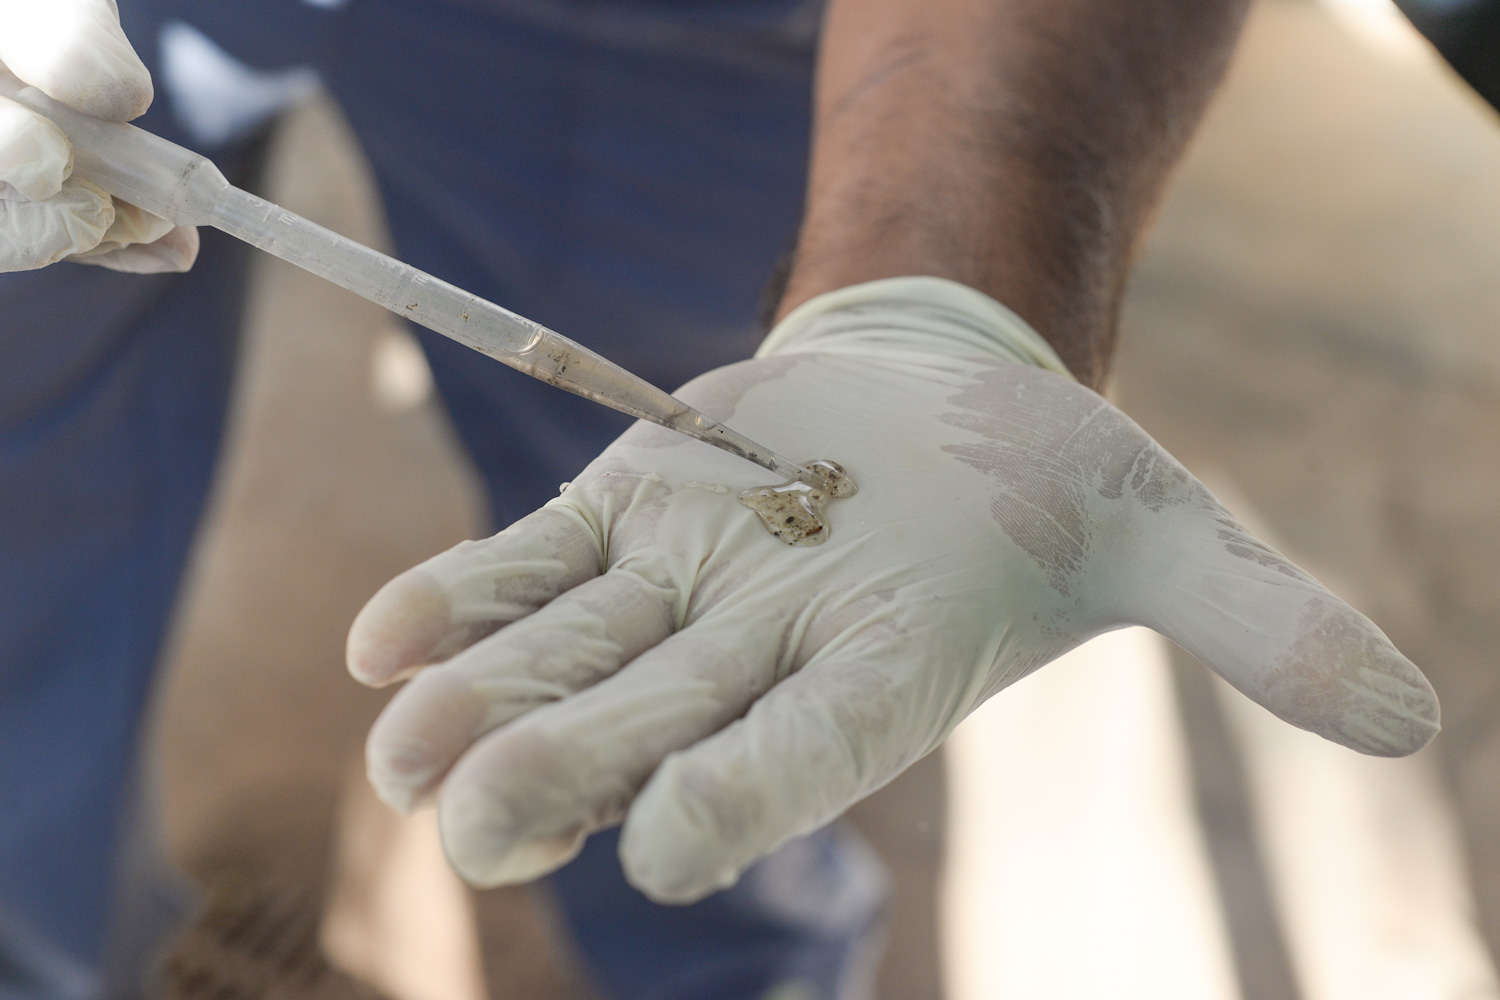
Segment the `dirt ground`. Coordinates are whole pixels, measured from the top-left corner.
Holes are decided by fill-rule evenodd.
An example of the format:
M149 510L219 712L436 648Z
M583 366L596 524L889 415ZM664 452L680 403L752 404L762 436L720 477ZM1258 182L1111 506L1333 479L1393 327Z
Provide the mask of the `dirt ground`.
M1359 31L1304 0L1262 0L1225 90L1176 183L1129 291L1114 397L1188 466L1247 500L1291 555L1336 581L1433 679L1444 702L1445 730L1431 750L1462 823L1482 923L1491 942L1500 941L1500 575L1500 124L1425 54ZM232 873L343 902L325 937L352 965L379 964L358 942L409 922L418 904L392 899L373 872L397 858L431 857L431 832L372 810L358 774L362 736L386 696L358 688L341 667L345 628L365 599L389 577L458 540L485 532L474 484L392 321L382 312L283 264L258 261L233 433L176 632L158 724L173 855L201 879ZM1205 829L1209 830L1246 999L1313 995L1295 980L1247 820L1243 773L1191 665L1178 670ZM409 1000L587 995L542 894L525 889L469 894L437 875L419 880L435 905L477 913L479 929L414 942L455 971L447 979L407 984ZM896 884L894 947L882 973L882 997L941 997L934 900L945 828L942 762L934 758L860 809L856 821L891 866ZM266 188L274 199L362 242L382 240L369 182L331 108L316 104L291 114L278 135Z

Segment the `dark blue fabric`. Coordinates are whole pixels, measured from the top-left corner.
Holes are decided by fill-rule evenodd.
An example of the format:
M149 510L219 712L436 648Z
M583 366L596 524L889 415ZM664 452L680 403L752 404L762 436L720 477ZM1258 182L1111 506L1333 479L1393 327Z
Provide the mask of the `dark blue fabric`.
M747 871L738 885L690 907L664 907L653 904L623 881L617 856L618 830L595 834L575 861L552 876L551 883L565 909L570 929L611 997L633 1000L735 1000L766 997L776 987L796 983L804 991L793 995L843 1000L851 965L872 956L860 953L879 934L884 881L872 858L849 846L848 835L827 827L793 843Z
M128 276L72 263L22 275L0 275L0 623L0 915L27 923L83 961L98 962L126 783L133 772L139 723L167 618L210 478L231 379L246 251L225 237L206 234L202 267L190 278Z
M359 0L332 12L291 0L206 4L180 0L133 0L121 13L148 64L155 65L158 25L176 17L206 32L235 56L264 68L313 63L342 105L372 160L400 256L412 264L550 325L667 388L753 349L759 291L794 235L804 185L815 8L801 0ZM27 922L90 963L100 956L120 802L162 633L209 480L230 381L243 280L243 253L207 233L202 260L188 277L138 278L75 265L0 279L0 785L0 914ZM857 932L811 937L732 892L693 908L656 907L624 884L611 835L599 836L554 883L566 916L603 989L617 998L752 997L792 973L831 983ZM548 499L627 424L616 413L556 391L425 331L420 333L444 401L488 488L496 524L517 519ZM179 141L187 140L162 99L144 124Z
M560 330L668 390L712 367L745 357L755 346L757 301L777 256L790 245L800 211L807 148L811 53L758 62L663 48L661 36L594 41L581 13L610 5L573 3L546 5L575 16L560 25L420 0L355 0L339 33L342 42L325 74L374 165L399 255L418 267ZM477 363L468 350L422 331L441 392L488 485L498 525L529 513L625 427L626 419L492 364ZM720 10L781 8L787 18L794 4L719 4ZM400 38L391 60L369 57L391 47Z

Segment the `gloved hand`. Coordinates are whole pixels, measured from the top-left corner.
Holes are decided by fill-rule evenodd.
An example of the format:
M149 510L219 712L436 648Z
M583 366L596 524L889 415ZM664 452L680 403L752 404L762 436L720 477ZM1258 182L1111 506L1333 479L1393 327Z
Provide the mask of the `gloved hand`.
M196 258L199 247L197 229L179 227L128 203L116 201L92 184L72 176L73 159L71 145L59 127L15 102L0 96L0 272L35 269L68 257L135 274L188 270ZM128 121L145 112L154 94L149 74L120 27L115 0L0 0L0 78L36 87L54 99L88 115L112 121Z
M775 539L735 495L769 478L750 464L646 423L632 427L547 506L486 541L464 543L391 581L354 621L347 652L354 677L374 686L413 674L369 734L370 780L388 804L411 810L436 792L446 852L459 873L478 886L531 879L566 862L588 832L624 819L621 856L630 881L657 901L688 902L732 883L742 869L786 840L826 823L933 749L982 701L1094 635L1142 623L1174 640L1280 718L1367 754L1404 755L1423 747L1439 728L1437 698L1423 676L1373 624L1244 530L1195 478L1113 405L1071 379L1043 341L1014 315L981 293L937 278L899 278L855 286L808 301L779 324L754 360L712 371L681 390L682 399L784 454L843 463L859 492L828 507L832 535L819 547L793 548Z

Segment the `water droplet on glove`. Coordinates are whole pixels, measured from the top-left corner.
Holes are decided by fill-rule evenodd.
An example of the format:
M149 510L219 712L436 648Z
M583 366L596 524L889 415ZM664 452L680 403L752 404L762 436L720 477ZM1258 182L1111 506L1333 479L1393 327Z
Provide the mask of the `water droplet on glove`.
M830 534L831 529L825 513L825 508L829 500L853 496L857 491L857 485L837 463L825 460L816 460L805 464L825 478L821 487L794 480L780 486L755 488L741 492L739 502L757 513L767 528L774 536L791 545L808 546L821 544Z

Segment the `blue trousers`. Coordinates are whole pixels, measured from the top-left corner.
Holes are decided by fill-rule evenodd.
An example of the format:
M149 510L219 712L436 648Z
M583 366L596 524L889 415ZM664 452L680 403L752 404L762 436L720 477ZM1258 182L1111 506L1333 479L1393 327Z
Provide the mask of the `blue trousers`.
M758 298L778 255L790 246L800 212L806 158L815 9L799 0L357 0L344 6L269 0L206 4L182 0L137 0L121 5L127 31L155 72L163 26L184 21L252 67L312 66L343 107L374 167L400 258L560 330L666 388L748 354L756 340ZM122 906L117 887L145 707L159 648L213 470L233 374L248 252L220 234L206 232L199 265L188 275L138 277L70 264L0 279L0 999L91 995ZM840 834L826 831L794 845L751 872L741 887L689 908L655 907L623 882L611 834L599 835L552 883L579 946L605 994L623 998L754 997L793 980L819 996L838 997L879 910L870 861ZM443 400L485 483L496 523L506 524L539 506L626 426L623 417L530 380L436 336L419 331ZM144 126L203 149L163 93ZM233 174L254 159L253 145L236 139L209 151Z

